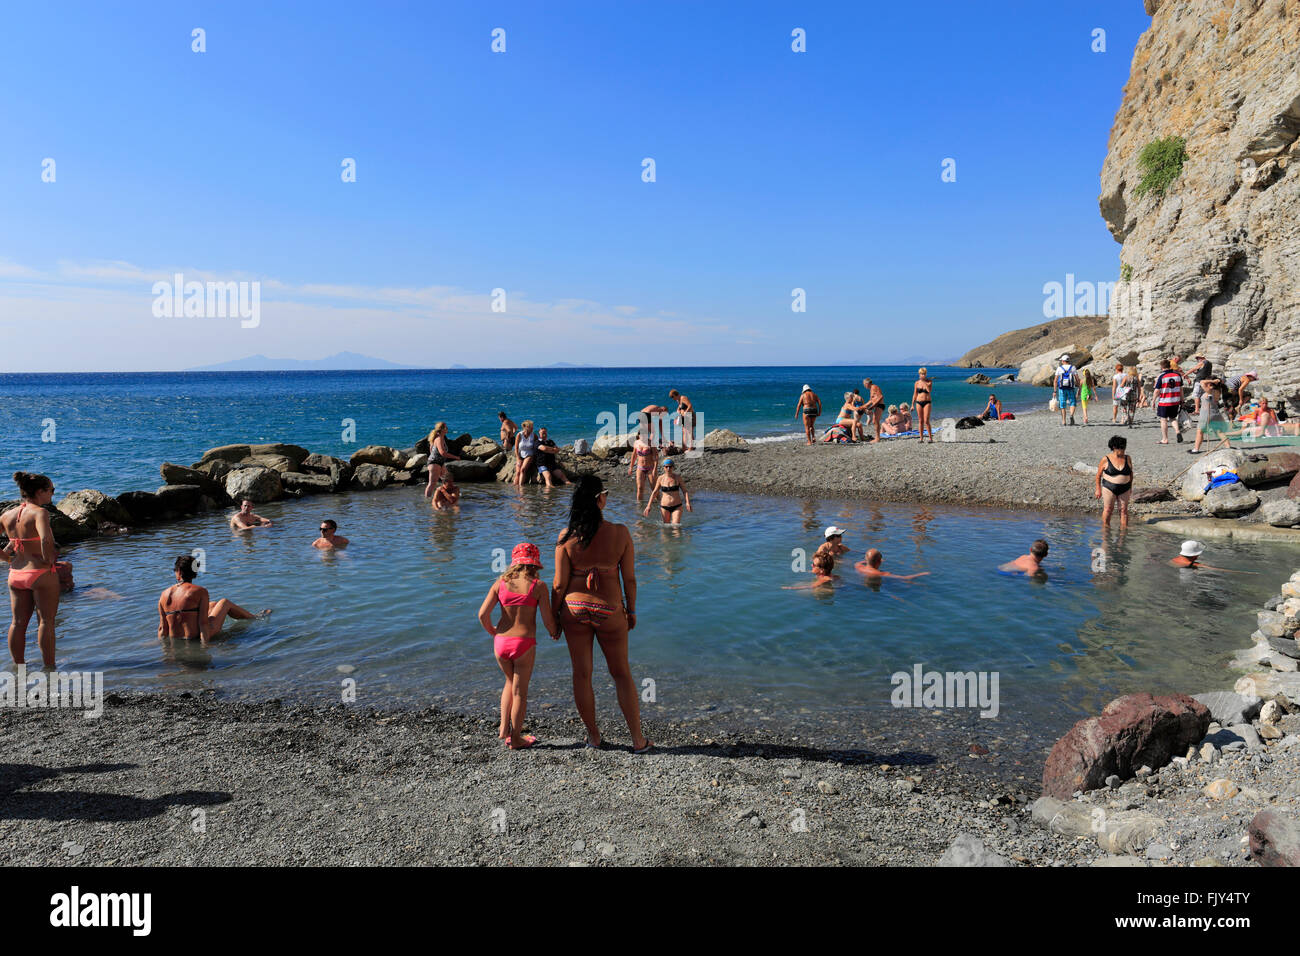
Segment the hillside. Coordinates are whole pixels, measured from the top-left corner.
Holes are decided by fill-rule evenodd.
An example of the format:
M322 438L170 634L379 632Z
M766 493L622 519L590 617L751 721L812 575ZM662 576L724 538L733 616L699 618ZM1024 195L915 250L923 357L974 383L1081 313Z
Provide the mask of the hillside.
M957 367L980 368L1018 368L1028 360L1052 349L1074 345L1089 346L1107 337L1108 321L1107 316L1067 316L1027 328L1005 333L989 343L972 349L952 364Z

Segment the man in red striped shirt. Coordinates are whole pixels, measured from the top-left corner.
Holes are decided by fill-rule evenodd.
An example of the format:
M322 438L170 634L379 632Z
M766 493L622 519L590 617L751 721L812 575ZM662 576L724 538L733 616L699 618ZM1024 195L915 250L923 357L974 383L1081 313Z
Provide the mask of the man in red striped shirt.
M1161 428L1162 438L1159 444L1168 444L1168 431L1171 421L1174 427L1177 442L1181 443L1183 439L1179 415L1183 400L1183 378L1181 372L1171 368L1170 359L1161 360L1161 372L1156 379L1154 387L1156 403L1156 412Z

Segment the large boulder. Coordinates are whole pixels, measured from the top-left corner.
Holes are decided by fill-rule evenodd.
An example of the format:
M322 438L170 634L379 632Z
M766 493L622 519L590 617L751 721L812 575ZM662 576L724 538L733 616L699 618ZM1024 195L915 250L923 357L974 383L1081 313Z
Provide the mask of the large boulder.
M216 465L222 469L223 480L218 480L208 472L186 467L165 461L160 467L161 476L166 484L184 485L197 485L204 489L204 493L217 500L225 500L224 474L229 472L230 464L220 459L214 459L208 466Z
M376 490L391 483L396 469L381 464L369 463L362 463L356 467L351 478L350 486L357 490L367 491Z
M479 461L486 461L503 452L504 450L500 442L488 436L481 436L463 448L465 457L472 458Z
M57 504L57 510L80 525L85 525L90 531L98 533L102 525L108 524L119 525L127 525L131 523L131 514L117 501L96 490L80 490L66 496Z
M1289 484L1286 493L1287 497L1293 500L1300 500L1300 474L1296 475Z
M196 470L200 465L213 460L221 460L232 463L240 461L248 457L251 453L251 446L247 444L233 444L208 449L202 456L200 462L195 465Z
M253 466L268 468L276 471L283 475L288 472L296 470L293 460L285 456L269 454L257 454L249 456L241 462L234 464L231 468L243 468Z
M163 509L156 494L152 492L142 491L128 491L117 496L115 500L127 513L130 519L129 524L141 524L157 520L161 517Z
M1264 867L1300 867L1300 830L1294 817L1288 816L1282 811L1270 808L1262 810L1253 817L1248 827L1250 854Z
M448 461L446 468L454 477L457 482L492 482L496 476L496 471L489 463L472 460Z
M408 458L399 450L389 446L371 445L362 448L352 454L350 458L351 465L355 468L366 464L383 466L394 469L401 468Z
M1230 691L1214 691L1193 695L1194 699L1205 705L1209 711L1212 719L1224 727L1247 723L1259 714L1262 703L1259 697L1249 696Z
M1268 524L1277 527L1288 527L1300 525L1300 501L1288 498L1282 498L1265 503L1261 511L1261 515Z
M497 454L489 458L484 462L488 467L492 469L494 473L499 472L507 460L507 455L503 452L498 452Z
M306 457L301 466L301 472L326 475L330 477L333 491L339 491L347 487L350 483L354 470L352 465L345 461L336 457L317 454L313 454Z
M1240 475L1245 466L1245 457L1235 449L1221 449L1196 459L1184 474L1179 493L1184 499L1191 501L1201 501L1205 496L1205 486L1211 481L1207 473L1214 473L1220 468L1227 468L1236 472Z
M276 456L287 458L292 464L291 471L299 471L303 461L311 454L307 449L296 445L281 443L268 443L250 446L250 457L263 456Z
M1253 487L1274 485L1287 480L1300 473L1300 454L1292 452L1274 452L1263 454L1246 452L1240 473L1241 480Z
M172 519L196 513L205 510L205 496L201 487L187 484L173 485L160 486L155 493L159 519Z
M1143 765L1159 769L1173 756L1182 754L1203 738L1210 722L1210 714L1205 705L1184 694L1158 696L1143 693L1124 696L1110 702L1100 716L1080 720L1054 745L1044 767L1042 785L1044 794L1063 800L1071 799L1074 792L1101 788L1112 774L1126 780Z
M190 471L204 476L216 482L223 488L225 477L234 466L234 464L221 458L215 458L208 461L197 463Z
M597 437L591 449L591 454L602 459L618 458L629 451L632 443L635 439L635 433L628 435L605 433Z
M1088 348L1071 345L1059 347L1035 356L1023 363L1017 374L1017 381L1037 386L1048 386L1052 384L1060 355L1068 353L1072 364L1080 368L1091 361L1091 353Z
M989 377L982 373L977 373L970 376L966 379L966 384L979 385L988 385L991 381Z
M418 473L424 472L427 468L429 455L422 453L417 453L408 457L402 468L407 471Z
M1207 492L1201 502L1201 510L1205 515L1213 517L1230 517L1243 514L1257 507L1259 503L1259 495L1240 482L1216 487Z
M329 493L335 490L330 476L312 473L289 472L281 476L283 487L286 494L298 496Z
M718 428L709 432L704 436L703 443L704 448L709 449L740 448L748 444L745 439L730 430Z
M451 451L456 454L464 457L465 449L474 442L473 436L468 433L464 433L453 438L448 438L448 446Z
M252 465L231 471L226 477L225 490L227 497L236 503L246 499L256 503L264 503L279 499L283 494L283 484L280 471L259 465Z

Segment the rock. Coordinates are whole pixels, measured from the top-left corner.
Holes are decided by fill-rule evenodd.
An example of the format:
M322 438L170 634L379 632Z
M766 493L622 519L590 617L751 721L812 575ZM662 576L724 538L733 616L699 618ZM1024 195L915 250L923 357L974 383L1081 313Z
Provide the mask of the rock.
M207 450L203 455L199 463L195 465L196 470L201 465L214 460L222 460L232 464L248 457L251 453L251 446L246 444L234 444L230 445L220 446Z
M747 441L729 429L718 428L708 432L703 439L703 448L708 449L735 448L747 446Z
M166 484L187 484L200 486L208 496L220 501L225 500L224 482L213 477L210 472L164 462L160 467L160 474ZM229 470L230 464L218 458L208 464L219 466L223 475Z
M1286 494L1287 498L1293 500L1300 500L1300 473L1288 484Z
M1067 800L1075 791L1097 789L1112 772L1124 778L1133 777L1133 771L1144 764L1153 767L1163 766L1172 755L1182 753L1203 738L1210 721L1210 714L1206 706L1182 693L1156 697L1149 694L1132 694L1110 701L1100 716L1079 721L1053 747L1044 768L1042 785L1044 794Z
M1131 503L1138 504L1143 504L1173 500L1174 496L1168 488L1149 487L1134 488L1130 498Z
M272 469L282 474L297 470L293 460L285 456L269 454L251 455L239 462L234 464L232 468L240 468L252 466Z
M1240 482L1215 487L1205 494L1201 502L1201 509L1204 514L1211 517L1228 517L1243 514L1255 508L1259 503L1259 495Z
M1233 687L1241 693L1254 695L1263 698L1270 698L1277 694L1283 694L1291 703L1300 702L1300 674L1290 673L1269 672L1253 673L1240 678Z
M1259 736L1265 740L1279 740L1284 737L1284 733L1278 726L1270 724L1261 724L1258 730Z
M1229 726L1225 732L1233 735L1245 743L1245 748L1252 751L1262 749L1263 744L1254 727L1247 723ZM1220 745L1220 749L1229 749L1225 746Z
M1265 809L1255 815L1248 826L1249 846L1251 854L1261 866L1272 867L1284 866L1291 867L1300 867L1300 830L1294 818L1274 809Z
M478 461L486 461L498 454L504 453L504 447L496 440L485 436L477 439L465 447L464 452L465 457L473 458Z
M155 494L151 492L141 491L129 491L117 496L116 501L123 507L130 517L130 524L141 524L156 520L160 517L162 509Z
M1017 379L1015 374L1009 373L997 377L993 379L993 383L1008 383L1015 382Z
M301 465L302 472L328 475L331 480L332 490L337 492L349 486L354 470L351 464L336 457L316 454L312 454L306 457Z
M507 458L505 453L501 452L486 460L484 463L488 467L495 473L499 472L506 462ZM569 470L565 468L566 472Z
M1099 831L1099 825L1090 811L1082 805L1071 801L1064 801L1049 797L1041 797L1031 805L1031 820L1049 829L1053 832L1072 837L1087 837Z
M1243 470L1239 472L1241 479L1251 487L1275 485L1287 481L1300 472L1300 454L1293 452L1248 453L1244 457Z
M205 462L197 463L191 470L216 482L220 487L224 488L224 479L232 468L232 463L220 458L215 458Z
M333 483L329 475L313 474L306 474L298 472L290 472L282 475L282 480L284 491L289 494L299 495L320 494L330 493L334 490Z
M1214 800L1222 800L1229 799L1237 795L1240 790L1232 781L1225 778L1219 778L1206 785L1203 791L1206 796Z
M376 490L391 483L395 469L381 464L369 463L363 463L355 467L350 484L353 489L365 491Z
M57 504L57 510L79 524L87 526L90 531L98 532L102 524L129 525L132 521L131 513L117 501L96 490L80 490L66 496Z
M1227 666L1231 669L1252 671L1256 669L1269 659L1269 650L1266 644L1257 643L1250 648L1242 649L1238 651Z
M1145 868L1146 864L1139 859L1135 857L1127 855L1114 855L1094 860L1090 865L1093 867L1134 867Z
M605 433L598 436L593 445L591 452L595 457L603 459L617 458L629 451L631 446L630 438L635 436L609 434Z
M1220 751L1212 742L1205 742L1200 749L1200 756L1201 762L1212 765L1217 763L1220 758Z
M574 441L573 451L575 455L586 455L591 453L590 443L584 438L580 438Z
M165 485L157 489L155 496L158 507L158 518L169 520L204 510L203 502L204 496L202 487L193 485Z
M967 384L978 385L986 385L990 384L990 378L986 375L982 373L977 373L965 379Z
M362 448L352 454L350 458L350 464L355 468L367 464L382 466L393 469L400 468L408 459L397 449L389 446L371 445Z
M225 492L228 498L236 503L246 499L256 503L264 503L279 499L283 493L283 483L279 471L270 468L255 465L231 471L226 477Z
M967 430L984 426L985 422L981 419L975 416L967 416L957 420L954 427L959 430Z
M1167 846L1160 843L1153 843L1147 846L1144 855L1147 859L1158 860L1166 860L1173 858L1173 851Z
M1268 637L1268 645L1272 651L1291 659L1295 659L1300 658L1300 646L1294 638L1276 637Z
M1275 527L1289 527L1300 524L1300 501L1288 498L1284 498L1266 502L1261 509L1261 515L1264 521Z
M1202 456L1195 460L1184 475L1179 491L1181 497L1190 501L1201 501L1205 496L1205 487L1211 479L1206 475L1224 467L1239 473L1244 469L1245 461L1244 455L1234 449L1222 449Z
M1112 774L1105 779L1105 784L1109 789L1116 790L1120 788L1122 782L1120 776Z
M1213 691L1194 695L1193 698L1206 706L1210 713L1212 719L1224 726L1249 722L1258 714L1262 705L1260 698L1227 691Z
M420 473L427 470L429 456L424 453L418 453L409 457L403 465L402 470L416 473Z
M1122 811L1104 814L1098 817L1097 843L1100 847L1110 853L1136 852L1154 839L1164 821L1140 810Z
M307 449L296 445L280 443L250 445L250 457L269 456L283 457L289 460L292 466L285 471L299 471L303 463L310 453Z
M492 482L496 476L496 472L489 463L469 460L450 461L446 464L446 468L454 477L457 482Z
M937 865L941 867L1011 867L1010 861L985 847L982 841L970 834L960 834L939 859Z
M816 782L816 789L821 793L830 795L837 794L838 790L830 783L824 780L820 780Z

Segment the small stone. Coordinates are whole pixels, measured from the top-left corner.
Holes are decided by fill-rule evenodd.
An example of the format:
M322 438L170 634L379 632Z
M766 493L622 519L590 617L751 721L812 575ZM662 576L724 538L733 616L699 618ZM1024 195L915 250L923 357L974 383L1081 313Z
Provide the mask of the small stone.
M606 842L601 842L596 844L596 849L603 857L612 857L616 851L616 845Z
M1261 723L1258 732L1260 737L1266 740L1280 740L1285 734L1277 725Z
M1200 756L1202 762L1208 764L1212 765L1218 762L1220 758L1220 753L1213 743L1206 743L1201 747Z
M585 852L586 848L585 840L577 840L573 845L573 852L580 853Z
M61 844L69 857L76 857L81 855L84 851L86 847L71 841L67 841Z
M1159 843L1152 843L1146 848L1145 855L1147 859L1158 860L1162 860L1171 858L1173 854L1171 849L1166 845Z
M838 790L830 783L824 780L820 780L815 784L818 791L824 794L837 794Z
M1118 775L1112 774L1105 779L1105 783L1107 787L1113 790L1118 790L1122 783L1121 779Z
M1230 799L1240 792L1238 787L1229 780L1225 778L1218 778L1206 786L1203 791L1210 798L1216 800Z
M765 828L766 825L760 816L754 816L750 818L750 826L756 828Z

